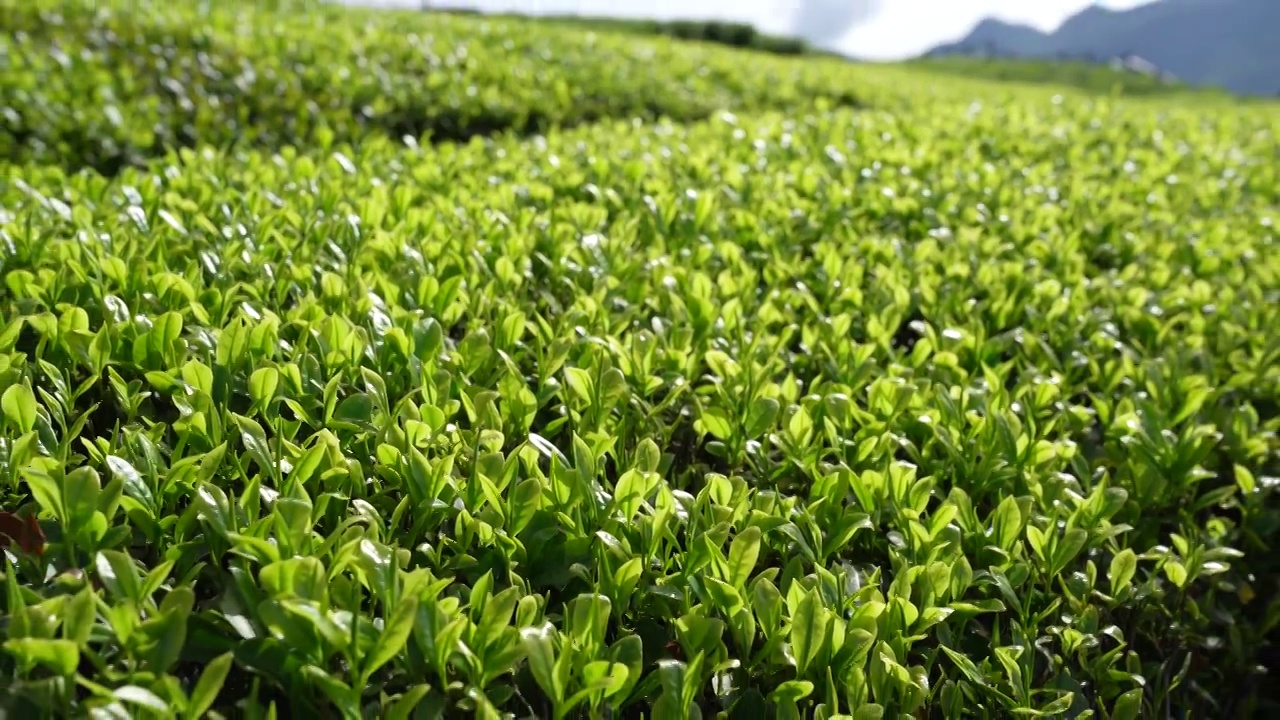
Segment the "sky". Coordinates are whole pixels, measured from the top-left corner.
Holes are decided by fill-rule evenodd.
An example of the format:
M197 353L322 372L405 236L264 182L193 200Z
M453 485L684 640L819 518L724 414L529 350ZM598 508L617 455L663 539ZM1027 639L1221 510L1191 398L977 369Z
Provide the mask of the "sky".
M869 60L895 60L914 56L939 44L961 38L986 16L1027 24L1049 31L1057 27L1063 20L1092 3L1088 0L431 0L437 6L469 7L489 11L511 11L530 14L565 14L738 20L748 22L765 32L803 36L816 44ZM345 0L352 3L392 6L421 6L423 0ZM1097 3L1112 8L1126 8L1141 4L1146 0L1111 0Z

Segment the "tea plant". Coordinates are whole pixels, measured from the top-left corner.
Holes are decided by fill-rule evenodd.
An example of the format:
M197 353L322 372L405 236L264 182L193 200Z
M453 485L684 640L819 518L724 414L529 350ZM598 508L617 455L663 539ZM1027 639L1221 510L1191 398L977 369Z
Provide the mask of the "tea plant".
M701 119L722 108L758 109L806 106L821 98L836 104L858 104L864 87L847 63L832 60L806 62L617 32L591 32L548 24L414 12L367 12L312 3L213 3L160 0L0 0L0 68L5 72L0 118L0 159L92 167L107 174L152 158L175 146L249 144L275 149L284 145L327 146L335 142L354 142L371 133L419 141L466 138L508 130L526 132L611 117Z
M1266 106L1213 110L1031 94L1001 105L899 88L915 105L726 114L693 123L608 121L522 139L508 136L428 147L373 132L355 141L265 150L182 149L112 177L33 163L13 164L0 191L0 485L5 564L0 697L14 716L245 717L671 717L800 718L1249 716L1277 709L1268 691L1277 622L1277 399L1280 388L1277 115Z

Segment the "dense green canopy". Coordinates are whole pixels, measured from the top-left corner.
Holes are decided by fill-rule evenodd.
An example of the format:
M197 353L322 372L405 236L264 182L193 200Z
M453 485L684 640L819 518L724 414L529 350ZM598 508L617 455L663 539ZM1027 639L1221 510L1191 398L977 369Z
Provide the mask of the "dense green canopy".
M200 15L195 4L98 8L43 0L6 11L5 154L0 206L0 541L5 547L0 616L0 709L17 717L559 717L906 718L1240 716L1267 714L1280 606L1276 574L1280 313L1278 117L1273 108L1097 98L1061 90L955 82L916 71L766 55L507 20L325 9L294 17L244 8Z

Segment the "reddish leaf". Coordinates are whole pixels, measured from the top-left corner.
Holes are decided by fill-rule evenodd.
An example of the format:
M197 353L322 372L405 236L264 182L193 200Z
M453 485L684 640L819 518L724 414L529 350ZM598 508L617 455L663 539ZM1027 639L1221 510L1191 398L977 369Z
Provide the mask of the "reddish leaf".
M25 553L38 556L43 554L45 543L45 537L34 515L20 516L14 513L0 511L0 547L5 547L11 544L15 544Z

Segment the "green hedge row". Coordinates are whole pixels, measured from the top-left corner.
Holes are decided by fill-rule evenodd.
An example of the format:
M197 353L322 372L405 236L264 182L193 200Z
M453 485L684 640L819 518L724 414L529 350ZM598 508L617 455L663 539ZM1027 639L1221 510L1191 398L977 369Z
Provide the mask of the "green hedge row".
M1184 94L1190 93L1199 96L1215 96L1225 100L1233 98L1228 92L1209 88L1189 86L1183 83L1128 71L1118 70L1106 65L1080 61L966 57L954 56L921 59L911 63L915 67L937 73L996 81L1043 84L1048 83L1078 88L1094 94L1119 94L1130 96Z
M1274 219L1280 201L1274 114L1069 101L940 102L909 86L919 102L898 112L765 113L678 124L600 123L538 137L412 148L384 139L310 152L184 152L114 179L43 168L0 188L0 507L14 538L0 593L0 712L15 718L638 718L890 719L1273 717L1277 585L1280 275Z
M721 108L743 110L811 105L818 98L845 105L858 102L859 88L847 65L834 61L809 62L754 53L745 54L657 37L639 41L633 34L583 34L580 29L502 19L320 7L304 12L247 5L224 6L180 0L175 3L51 0L9 5L3 14L5 80L1 85L0 143L5 161L51 163L112 173L178 146L252 144L270 147L354 141L370 133L455 140L503 131L528 132L603 118L702 118Z
M565 15L544 15L540 16L521 16L529 19L603 30L667 36L688 40L708 42L782 55L802 55L818 52L801 38L770 35L762 32L749 23L707 20L677 20L667 21L647 19L615 18Z

